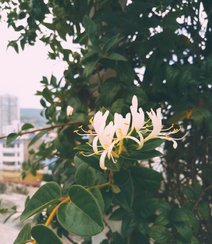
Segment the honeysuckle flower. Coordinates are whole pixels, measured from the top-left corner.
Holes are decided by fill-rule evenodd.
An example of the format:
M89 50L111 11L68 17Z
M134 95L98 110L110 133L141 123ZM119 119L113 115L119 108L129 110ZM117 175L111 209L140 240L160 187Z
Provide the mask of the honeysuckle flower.
M66 111L67 116L68 116L72 115L74 108L69 105L68 104Z
M95 115L92 121L92 118L90 121L94 128L97 134L99 133L101 127L103 127L104 129L106 122L107 118L109 114L109 113L108 109L104 114L103 116L102 112L98 111Z
M143 145L143 137L140 131L143 127L144 129L144 123L145 116L143 111L142 108L139 108L139 112L137 112L138 108L138 100L136 96L134 95L132 99L132 106L130 106L130 108L132 116L132 125L131 132L132 132L134 128L138 134L140 138L140 146L136 149L139 150Z
M115 154L116 153L112 151L113 147L113 143L114 135L116 129L116 125L113 125L113 122L111 122L104 128L101 124L99 131L98 136L95 137L93 141L93 149L96 154L101 154L100 161L100 167L105 170L106 169L108 169L105 166L105 158L107 154L109 159L112 158L112 159L115 164L115 161L113 157L113 155L117 157L119 156ZM101 147L105 150L99 151L98 152L98 147L97 145L98 139L101 145Z
M177 144L176 140L180 140L184 138L186 135L186 134L181 138L173 138L169 136L172 134L174 134L178 132L179 131L175 129L171 131L167 132L164 131L166 131L170 129L170 128L163 130L162 127L162 121L161 108L159 108L156 110L156 114L151 108L151 112L147 112L148 115L152 121L152 124L153 128L151 132L144 140L144 142L145 142L153 138L156 138L165 139L173 142L173 148L175 149L177 148ZM173 126L172 124L171 129Z
M114 143L115 145L118 141L120 143L119 148L119 154L121 153L122 149L122 142L124 138L127 138L133 140L140 145L141 145L141 143L138 139L134 137L129 135L128 132L130 124L131 116L129 112L126 116L126 118L123 118L121 114L115 113L114 116L114 122L116 126L116 133L117 139Z

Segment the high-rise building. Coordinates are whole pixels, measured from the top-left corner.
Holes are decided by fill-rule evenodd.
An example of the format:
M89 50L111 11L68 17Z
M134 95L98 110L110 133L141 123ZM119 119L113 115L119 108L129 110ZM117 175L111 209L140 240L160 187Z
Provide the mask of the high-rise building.
M20 124L20 111L18 98L14 96L9 95L5 94L7 95L0 95L0 136L3 136L13 132L17 132L19 128Z

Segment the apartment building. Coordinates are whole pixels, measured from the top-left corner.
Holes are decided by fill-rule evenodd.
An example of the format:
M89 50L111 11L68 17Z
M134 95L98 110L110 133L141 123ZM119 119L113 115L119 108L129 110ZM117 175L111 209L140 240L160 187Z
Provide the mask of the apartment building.
M1 141L0 139L0 170L20 171L21 171L22 168L21 165L24 160L24 145L22 140L16 140L11 144L8 146L6 146L6 139L2 139Z
M3 136L9 134L9 133L18 131L20 128L20 113L19 102L17 97L6 94L4 95L0 95L0 136Z

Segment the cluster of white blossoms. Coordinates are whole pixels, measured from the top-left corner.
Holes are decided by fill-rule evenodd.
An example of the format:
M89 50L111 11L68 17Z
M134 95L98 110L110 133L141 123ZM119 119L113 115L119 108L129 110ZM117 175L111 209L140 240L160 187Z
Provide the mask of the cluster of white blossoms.
M134 95L132 99L132 105L130 106L131 114L128 112L125 118L120 114L116 113L114 115L114 122L111 121L107 126L106 121L109 114L108 110L103 114L102 112L98 111L95 115L90 121L95 131L94 134L91 130L87 132L82 129L82 126L78 127L87 134L79 134L78 130L74 131L80 135L95 135L92 145L94 153L88 155L82 154L85 156L90 156L96 154L100 154L100 167L105 170L107 169L105 166L105 158L112 159L115 164L116 160L113 158L118 158L123 150L123 139L129 139L135 141L137 145L136 150L142 149L144 143L151 139L156 138L165 139L173 142L173 147L176 148L177 144L176 140L180 140L183 138L173 138L169 136L178 132L178 129L172 129L173 125L167 129L162 129L162 121L161 108L156 109L156 114L151 108L151 112L147 112L149 119L146 123L145 120L145 115L141 107L138 110L138 98ZM138 135L137 138L131 135L134 130L136 131ZM147 134L146 138L143 134ZM148 125L148 123L151 122L151 125Z

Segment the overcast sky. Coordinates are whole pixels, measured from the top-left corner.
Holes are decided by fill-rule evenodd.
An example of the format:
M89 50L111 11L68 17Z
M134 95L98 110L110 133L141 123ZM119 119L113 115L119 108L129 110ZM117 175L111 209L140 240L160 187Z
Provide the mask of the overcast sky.
M41 96L35 96L36 91L42 89L42 85L40 84L40 80L42 80L42 76L46 76L50 78L52 73L56 76L58 80L62 77L64 70L66 66L66 63L58 60L49 60L47 54L49 49L40 41L34 46L30 46L26 47L24 51L20 50L18 55L12 47L7 48L8 40L15 40L18 36L12 28L7 29L7 24L3 22L0 22L0 31L1 35L0 42L0 95L5 94L9 94L17 96L19 99L20 104L20 108L42 108L39 101L40 101Z

